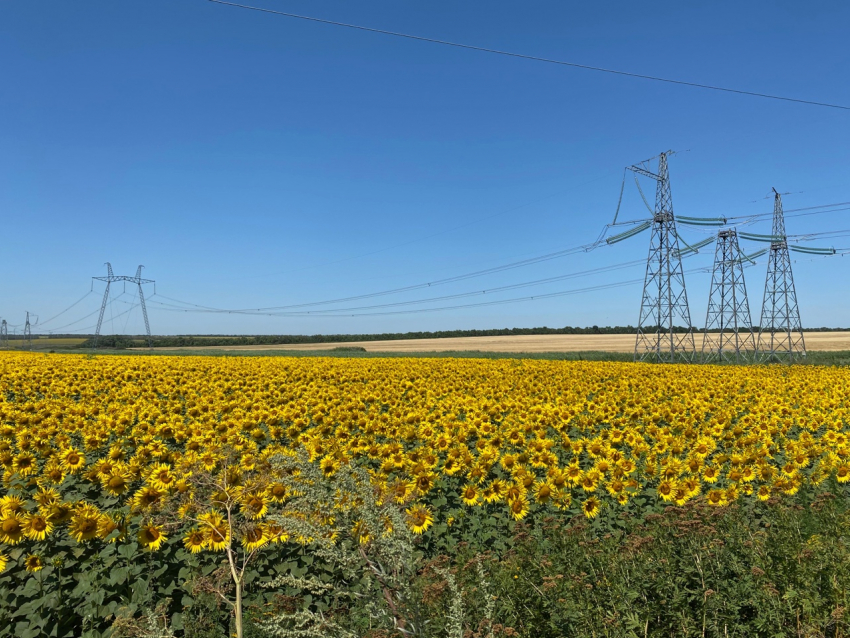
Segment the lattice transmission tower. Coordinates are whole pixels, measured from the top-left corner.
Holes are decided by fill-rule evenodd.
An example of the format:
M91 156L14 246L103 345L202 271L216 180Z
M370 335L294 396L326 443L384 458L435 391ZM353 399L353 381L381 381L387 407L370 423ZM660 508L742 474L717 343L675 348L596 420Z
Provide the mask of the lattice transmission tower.
M141 273L144 266L139 264L135 277L114 275L111 264L107 262L108 275L105 277L94 277L91 279L106 282L106 288L104 294L96 329L94 344L96 350L98 342L105 310L108 302L111 284L119 281L128 282L138 285L138 294L144 320L148 345L152 350L152 341L150 327L146 307L143 289L143 284L155 284L155 280L141 279Z
M30 319L30 314L27 310L26 316L26 320L24 328L24 336L23 334L24 342L24 346L28 349L32 350L32 339Z
M702 350L703 358L705 362L741 362L751 360L755 357L756 346L744 277L742 258L744 258L738 243L737 231L733 229L725 229L718 233Z
M774 208L772 232L758 340L758 353L764 360L792 360L796 357L806 355L804 338L793 277L785 227L781 196L774 187Z
M0 348L5 349L9 348L8 337L8 327L7 322L4 318L0 324Z
M667 165L668 152L659 154L657 174L647 168L648 161L629 167L634 173L655 179L657 183L655 207L651 224L651 235L634 356L636 361L674 362L679 361L690 362L694 360L696 349L679 249L679 242L673 210L671 189ZM677 332L677 321L683 325L684 331Z

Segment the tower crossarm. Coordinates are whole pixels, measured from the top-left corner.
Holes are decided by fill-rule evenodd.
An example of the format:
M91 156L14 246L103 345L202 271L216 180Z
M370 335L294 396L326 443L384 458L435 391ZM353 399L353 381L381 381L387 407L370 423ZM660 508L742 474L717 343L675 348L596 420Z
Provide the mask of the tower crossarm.
M637 174L659 181L663 178L662 177L648 170L636 165L631 166L626 168Z

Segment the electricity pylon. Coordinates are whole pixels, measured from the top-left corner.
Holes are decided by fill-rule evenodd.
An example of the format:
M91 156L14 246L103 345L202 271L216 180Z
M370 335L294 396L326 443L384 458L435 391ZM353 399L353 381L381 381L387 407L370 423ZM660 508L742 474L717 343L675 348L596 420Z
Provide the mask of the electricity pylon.
M704 362L733 362L738 363L754 358L756 347L743 272L742 255L738 243L737 232L733 229L726 229L718 233L702 350Z
M32 349L32 340L30 318L30 314L27 310L26 316L26 320L24 330L24 343L26 348L30 350Z
M142 285L149 283L155 283L155 280L141 279L141 272L144 266L138 265L135 277L125 276L117 276L113 274L111 264L107 261L108 275L105 277L93 277L92 279L106 282L106 288L104 294L95 334L94 347L96 350L98 342L104 314L109 296L111 283L120 281L129 282L137 285L139 297L145 324L148 346L152 350L152 340Z
M758 352L761 358L768 361L783 360L792 361L797 355L806 356L805 346L786 236L782 203L780 194L773 188L775 195L772 234L758 340Z
M8 329L7 322L4 318L0 324L0 349L4 349L8 348Z
M660 153L657 174L653 173L645 166L647 162L629 167L632 172L657 180L655 208L651 227L652 231L639 319L634 356L636 361L674 362L678 361L693 362L696 350L679 250L679 243L673 211L671 190L667 164L667 153ZM685 332L675 332L677 319L683 323Z

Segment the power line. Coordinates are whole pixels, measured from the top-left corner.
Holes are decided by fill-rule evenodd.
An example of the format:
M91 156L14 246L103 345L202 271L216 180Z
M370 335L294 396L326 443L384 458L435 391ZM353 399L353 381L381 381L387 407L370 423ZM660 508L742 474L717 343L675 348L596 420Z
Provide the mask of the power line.
M573 189L601 180L608 176L612 172L609 172L586 181L533 200L454 226L404 242L391 245L375 250L321 263L309 265L292 270L261 273L248 278L258 278L286 274L292 274L316 268L333 265L378 254L424 241L484 222L543 202L554 198Z
M491 294L540 285L580 277L627 268L643 263L643 259L617 264L531 281L450 295L375 305L328 309L320 312L329 313L345 313L355 311L413 305L443 301L487 294ZM245 312L240 314L271 316L312 316L316 311L297 311L295 312L286 312L279 315L272 313ZM173 310L181 310L172 304L167 304ZM194 312L207 312L198 310Z
M211 312L236 314L277 310L289 310L348 302L439 286L447 284L548 261L573 254L590 251L603 244L599 240L591 243L562 250L518 261L460 275L418 284L371 293L315 302L270 307L252 308L228 309L217 308L186 302L159 294L157 296L177 303Z
M94 292L91 290L82 297L73 303L68 307L52 317L40 323L40 327L52 321L73 308L84 300Z
M207 0L213 3L308 21L397 37L505 56L611 74L692 87L763 98L845 110L850 110L849 106L814 101L704 84L599 67L507 51L408 34L296 14L218 0Z

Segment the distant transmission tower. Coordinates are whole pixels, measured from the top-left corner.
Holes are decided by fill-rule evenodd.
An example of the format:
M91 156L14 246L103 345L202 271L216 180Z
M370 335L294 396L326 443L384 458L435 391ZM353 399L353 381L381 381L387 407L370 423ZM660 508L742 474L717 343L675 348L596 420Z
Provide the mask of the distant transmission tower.
M96 350L100 334L103 319L109 296L111 283L120 281L129 282L137 285L139 297L145 324L148 346L152 350L152 341L142 284L155 283L155 280L141 279L141 272L144 266L139 265L135 277L113 275L111 264L107 261L108 275L105 277L93 277L92 279L106 282L106 287L96 329L94 347Z
M755 355L756 347L744 278L742 259L736 230L730 229L718 233L702 350L704 361L709 362L740 362L752 359Z
M0 349L6 349L9 347L8 336L8 329L7 322L4 318L0 324Z
M628 168L635 173L657 180L656 200L652 224L652 231L634 355L636 361L656 361L660 362L693 361L696 350L679 250L679 243L673 211L671 190L667 164L667 153L660 153L657 175L646 168L646 162ZM675 321L680 321L685 328L685 332L675 332Z
M772 233L759 333L758 348L759 355L766 360L792 360L797 356L806 356L804 338L795 289L785 228L781 196L774 188L775 195Z
M30 350L32 349L32 340L30 318L30 314L27 310L25 326L24 329L24 343L26 348Z

